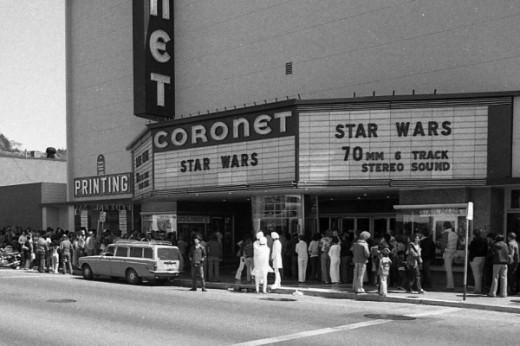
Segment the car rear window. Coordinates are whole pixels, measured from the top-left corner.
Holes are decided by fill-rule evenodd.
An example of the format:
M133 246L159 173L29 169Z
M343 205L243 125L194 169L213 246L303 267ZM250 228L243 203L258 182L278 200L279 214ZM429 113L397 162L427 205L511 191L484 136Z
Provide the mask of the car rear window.
M141 247L131 247L130 250L130 257L132 257L141 258L143 253L143 248Z
M160 247L157 251L159 260L178 260L179 258L179 253L177 249L175 248Z

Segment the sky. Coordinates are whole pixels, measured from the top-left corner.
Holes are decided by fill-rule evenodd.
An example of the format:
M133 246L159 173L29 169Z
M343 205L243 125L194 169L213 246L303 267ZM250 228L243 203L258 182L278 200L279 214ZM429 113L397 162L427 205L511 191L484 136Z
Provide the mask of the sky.
M9 139L18 143L17 149L43 151L48 147L66 149L65 72L65 0L0 0L0 132Z

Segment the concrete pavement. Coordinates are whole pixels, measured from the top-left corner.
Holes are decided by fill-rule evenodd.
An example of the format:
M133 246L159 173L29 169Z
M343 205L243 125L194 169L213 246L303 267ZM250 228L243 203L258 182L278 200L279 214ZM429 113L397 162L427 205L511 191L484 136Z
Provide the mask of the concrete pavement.
M520 295L506 297L504 298L468 293L464 301L463 291L460 287L454 291L446 291L438 288L421 294L414 293L410 294L404 290L394 289L389 289L388 296L384 297L378 295L377 290L374 286L365 285L366 294L354 294L350 284L324 284L316 282L310 282L302 284L292 280L283 280L281 288L268 291L272 293L290 295L299 295L316 296L333 299L349 299L361 301L374 301L415 304L473 309L520 314ZM255 292L255 283L239 282L231 276L223 275L220 282L207 282L207 288L247 292ZM185 273L180 277L173 281L172 285L186 287L191 287L191 277ZM80 271L75 271L74 275L80 275ZM36 270L23 271L37 273Z
M378 295L376 287L369 285L365 287L367 293L363 294L354 294L350 284L339 284L335 285L312 282L302 284L294 281L282 281L282 287L269 291L272 293L296 295L300 295L317 296L334 299L349 299L361 301L374 301L417 304L441 306L502 312L515 313L520 314L520 295L505 297L489 297L486 295L475 294L467 292L465 301L463 295L463 289L456 289L453 291L444 291L440 289L428 291L423 294L409 293L404 290L394 289L389 289L388 296L384 297ZM251 292L255 292L255 287L254 283L238 282L232 277L221 277L221 282L207 282L207 288ZM187 287L191 286L191 278L185 275L176 280L172 284Z

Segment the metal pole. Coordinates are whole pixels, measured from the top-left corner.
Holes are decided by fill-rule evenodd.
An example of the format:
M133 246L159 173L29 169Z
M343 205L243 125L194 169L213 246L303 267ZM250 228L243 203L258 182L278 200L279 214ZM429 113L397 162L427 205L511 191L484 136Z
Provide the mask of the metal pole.
M466 219L465 240L465 251L464 272L464 289L463 298L464 302L466 300L467 288L467 282L468 262L468 251L469 231L469 226L470 220Z

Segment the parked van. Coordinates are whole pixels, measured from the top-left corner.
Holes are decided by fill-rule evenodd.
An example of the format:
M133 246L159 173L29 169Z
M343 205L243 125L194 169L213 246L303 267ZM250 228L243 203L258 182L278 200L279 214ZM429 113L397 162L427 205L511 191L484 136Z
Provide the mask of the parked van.
M95 256L87 256L79 258L79 263L84 279L91 279L98 276L116 278L122 278L131 284L139 284L142 280L149 281L164 281L169 280L178 276L182 270L183 266L182 264L183 260L179 250L176 246L172 246L171 243L162 241L143 241L121 240L107 246L102 254Z

